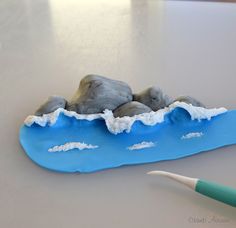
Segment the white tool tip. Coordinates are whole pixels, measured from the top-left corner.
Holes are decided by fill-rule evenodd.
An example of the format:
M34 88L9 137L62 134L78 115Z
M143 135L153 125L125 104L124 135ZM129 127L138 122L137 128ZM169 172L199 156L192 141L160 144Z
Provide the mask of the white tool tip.
M177 174L164 171L151 171L146 174L153 175L159 175L167 177L172 179L189 187L192 189L195 189L196 184L198 180L199 179L193 178L192 178L180 175Z
M164 171L163 171L151 171L146 173L149 175L163 175L168 173Z

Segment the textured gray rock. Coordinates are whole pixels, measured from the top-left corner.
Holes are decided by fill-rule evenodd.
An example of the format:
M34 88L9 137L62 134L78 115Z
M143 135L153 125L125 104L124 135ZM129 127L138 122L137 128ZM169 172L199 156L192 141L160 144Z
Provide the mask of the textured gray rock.
M76 93L70 102L68 103L67 108L68 110L83 114L87 114L100 113L106 109L113 110L119 106L132 100L132 92L130 87L125 83L120 81L114 80L97 75L88 75L82 79L80 83L79 87Z
M65 108L67 102L63 97L59 96L50 96L47 101L43 104L36 110L35 115L40 116L44 114L50 113L54 111L59 108Z
M144 113L147 113L153 111L149 107L139 102L133 101L122 105L113 111L114 118L115 117L121 117L128 116L132 117L132 116Z
M192 97L188 96L181 96L177 98L172 102L178 101L183 102L190 104L192 104L194 106L200 107L204 107L205 109L205 105L203 104L199 101Z
M133 96L133 100L144 104L149 107L154 111L156 111L165 107L169 105L172 101L170 97L164 94L163 93L161 89L157 87L151 87L147 89L138 94L134 94Z

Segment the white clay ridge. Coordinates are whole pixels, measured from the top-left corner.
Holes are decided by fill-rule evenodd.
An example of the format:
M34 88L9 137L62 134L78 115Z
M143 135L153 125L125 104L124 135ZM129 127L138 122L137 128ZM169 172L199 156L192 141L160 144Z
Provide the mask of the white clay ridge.
M203 136L203 133L201 132L193 132L189 133L185 135L182 136L181 139L185 139L198 138Z
M210 120L213 117L221 114L227 112L227 108L218 108L208 109L201 107L197 107L187 103L183 102L178 102L178 101L165 108L159 110L155 112L153 111L149 113L145 113L133 116L134 117L127 117L129 116L115 118L111 110L105 110L104 113L92 114L79 114L73 111L68 111L64 109L60 108L53 112L48 114L44 114L43 116L37 116L31 115L27 117L24 122L26 126L30 126L35 123L43 127L47 125L51 126L55 124L60 114L62 113L66 116L75 118L79 120L87 120L91 121L97 119L104 119L107 127L110 132L114 134L122 133L123 131L130 132L132 126L135 121L141 121L145 125L153 126L164 121L164 117L169 113L175 109L179 107L185 109L190 115L192 120L196 119L200 121L202 119L206 119Z
M62 145L55 146L51 148L48 149L49 152L54 152L67 151L75 149L83 150L86 149L93 149L98 148L98 146L84 143L76 142L69 142L67 143L66 143Z
M138 150L146 148L154 147L155 145L156 144L152 142L148 142L144 141L143 142L136 144L133 145L129 147L126 148L129 150Z

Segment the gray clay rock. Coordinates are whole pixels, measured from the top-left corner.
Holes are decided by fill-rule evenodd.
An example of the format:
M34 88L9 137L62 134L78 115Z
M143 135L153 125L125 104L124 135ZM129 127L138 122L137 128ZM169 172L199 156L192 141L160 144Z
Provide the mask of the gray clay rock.
M204 107L205 109L205 105L203 104L199 101L192 97L188 96L181 96L177 98L172 102L178 101L183 102L184 102L188 104L192 104L194 106L200 107Z
M39 107L40 108L36 110L35 115L40 116L44 114L47 114L52 112L58 109L59 108L65 108L67 102L63 97L59 96L50 96L46 102Z
M125 83L120 81L109 79L105 77L96 75L88 75L82 79L80 83L79 87L76 93L70 102L68 103L67 108L70 111L74 111L78 113L85 114L101 113L106 109L113 110L119 106L132 100L132 92L130 87Z
M134 94L133 96L133 100L136 101L140 102L151 108L154 111L156 111L165 107L169 105L171 102L172 101L170 97L164 94L163 93L161 89L157 87L151 87L138 94Z
M115 109L113 113L114 117L121 117L128 116L132 117L132 116L144 113L147 113L152 111L149 107L139 102L133 101L122 105L116 109Z

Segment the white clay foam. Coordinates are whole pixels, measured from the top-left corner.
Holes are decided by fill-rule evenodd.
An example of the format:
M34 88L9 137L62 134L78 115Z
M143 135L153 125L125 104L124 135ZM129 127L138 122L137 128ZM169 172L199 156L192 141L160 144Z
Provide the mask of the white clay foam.
M185 135L182 136L181 139L185 139L198 138L203 136L203 133L201 132L193 132L189 133Z
M43 127L47 125L51 126L55 124L60 114L62 113L66 116L75 118L79 120L87 120L91 121L97 119L104 119L107 127L110 132L114 134L122 133L123 131L130 132L132 126L135 121L140 121L146 125L153 126L164 121L165 115L169 113L176 108L180 107L186 110L190 115L192 120L196 119L200 121L202 119L206 119L210 120L213 117L224 113L228 110L224 108L219 108L207 109L202 107L198 107L182 102L177 101L168 107L159 110L155 112L153 111L149 113L145 113L137 115L130 117L127 116L119 118L119 117L115 118L111 110L105 110L104 113L92 114L80 114L60 108L53 112L48 114L44 114L43 116L36 116L32 115L27 117L24 122L26 126L30 126L35 123Z
M69 142L67 143L62 145L56 146L53 147L48 149L49 152L53 152L68 151L74 149L84 150L85 149L93 149L98 148L98 146L84 143L76 142Z
M133 145L127 148L129 150L138 150L146 148L154 147L155 145L156 144L152 142L148 142L144 141L143 142L136 144Z

